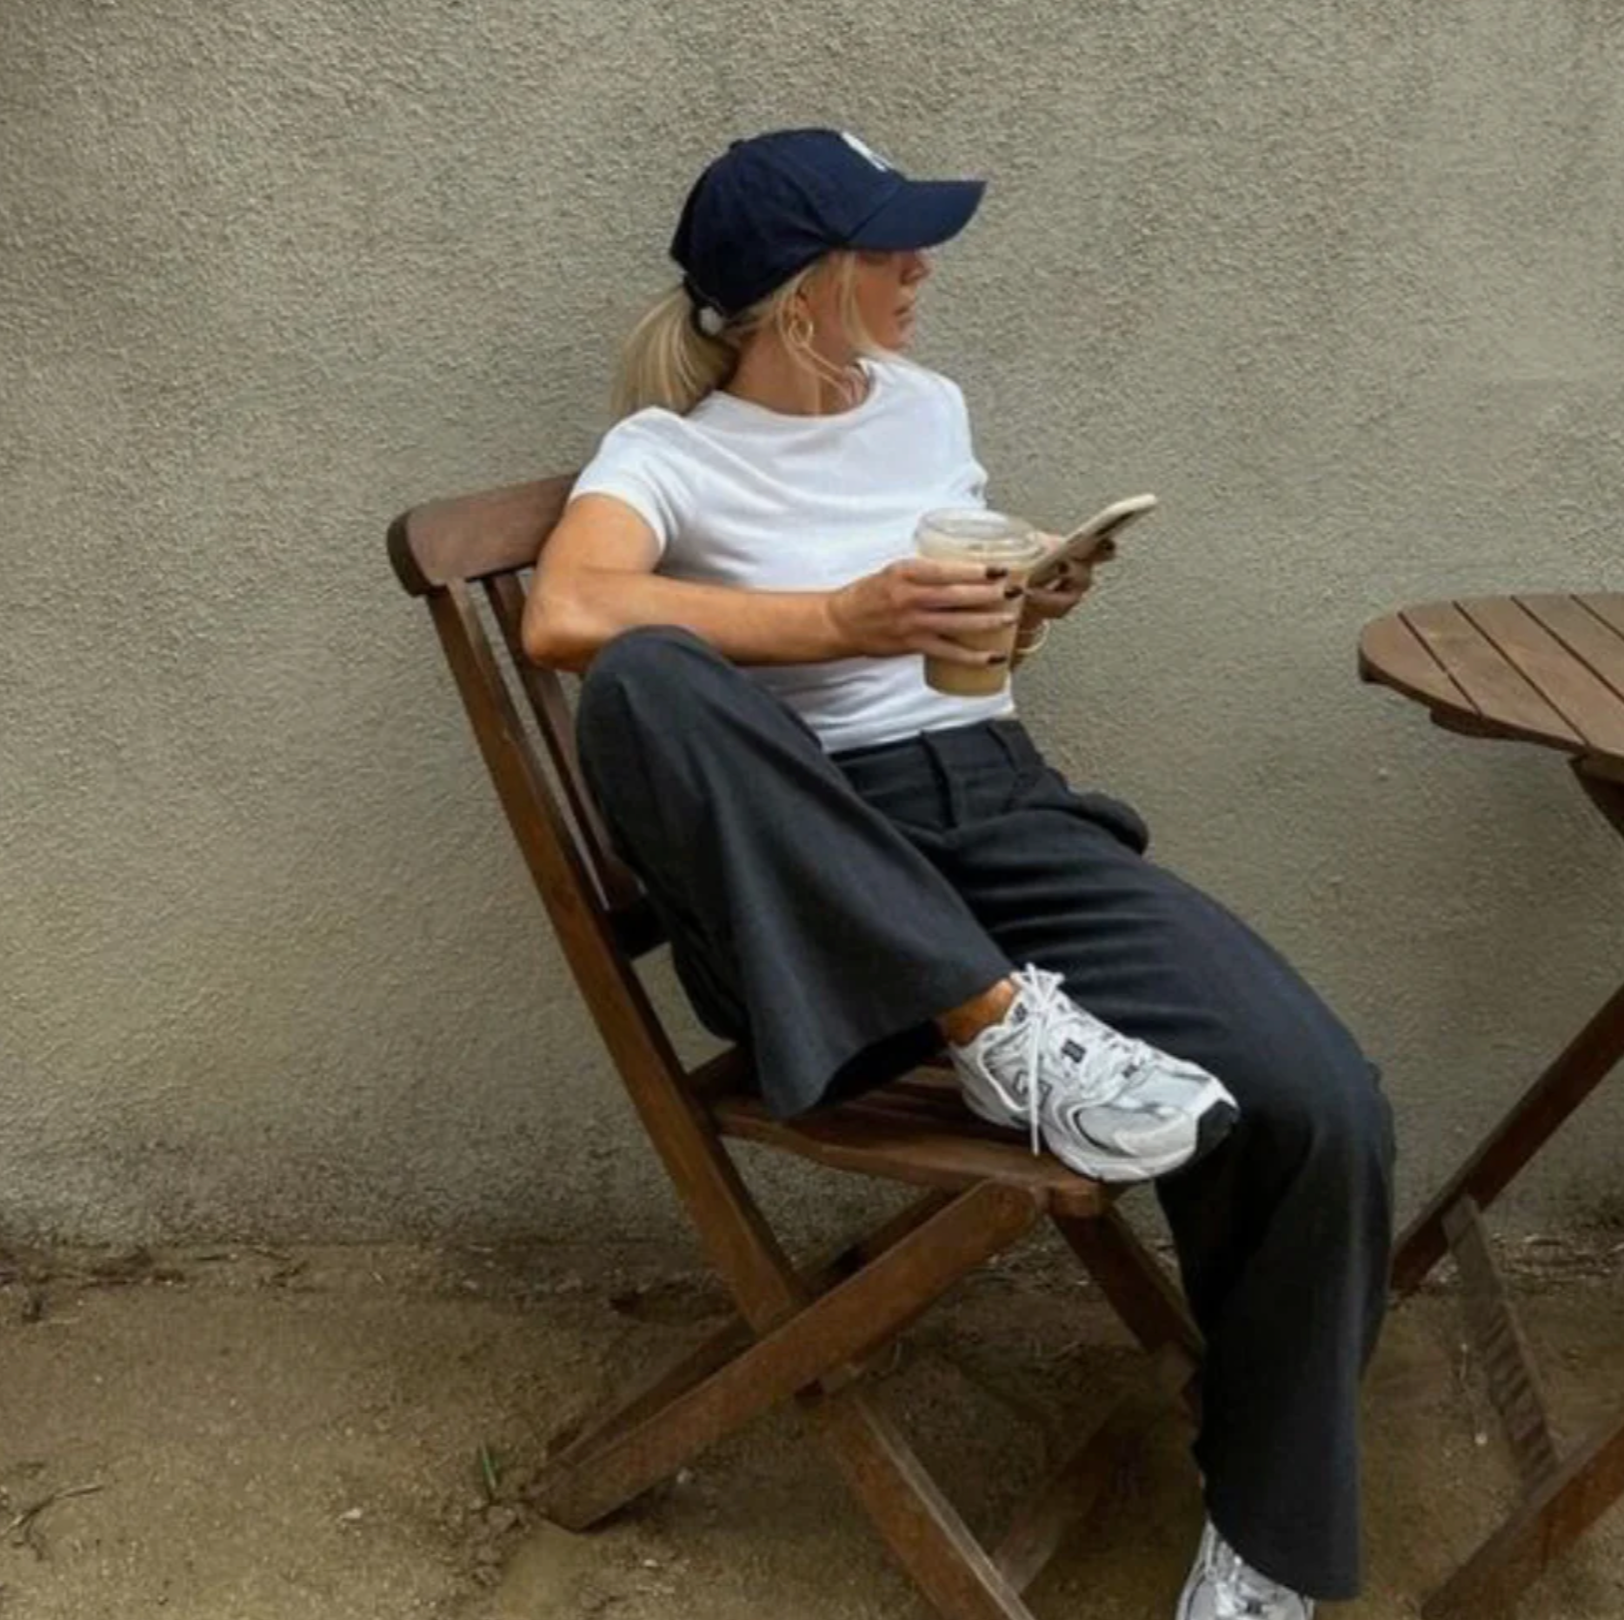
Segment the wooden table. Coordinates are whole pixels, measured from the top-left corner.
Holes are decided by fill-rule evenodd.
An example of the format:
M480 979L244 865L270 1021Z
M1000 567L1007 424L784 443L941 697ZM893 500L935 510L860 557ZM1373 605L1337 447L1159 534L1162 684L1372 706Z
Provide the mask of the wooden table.
M1467 1614L1521 1590L1624 1493L1624 1420L1566 1450L1559 1448L1526 1340L1492 1257L1481 1215L1624 1056L1624 992L1622 985L1491 1132L1400 1239L1392 1280L1399 1297L1415 1290L1446 1252L1453 1251L1464 1281L1469 1330L1522 1480L1522 1497L1500 1528L1424 1603L1424 1615ZM1408 607L1367 625L1359 640L1361 677L1391 687L1423 704L1437 724L1469 735L1523 740L1567 753L1582 789L1624 836L1624 593L1473 598Z
M1365 679L1388 685L1426 705L1440 724L1472 734L1522 739L1568 752L1589 775L1624 781L1624 592L1581 596L1540 595L1467 599L1412 606L1367 625L1360 639L1360 672Z

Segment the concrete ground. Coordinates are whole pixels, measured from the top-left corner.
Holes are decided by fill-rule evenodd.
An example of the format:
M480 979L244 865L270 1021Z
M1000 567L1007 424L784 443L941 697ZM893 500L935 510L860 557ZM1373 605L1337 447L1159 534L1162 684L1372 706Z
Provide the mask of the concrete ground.
M723 1445L602 1531L576 1538L538 1522L524 1497L550 1437L713 1326L722 1300L698 1275L663 1272L646 1257L527 1250L240 1250L58 1256L0 1250L0 1620L525 1620L584 1615L620 1620L870 1620L927 1615L793 1418L780 1413ZM1073 1429L1139 1376L1138 1361L1098 1298L1055 1253L1040 1249L979 1277L911 1333L882 1392L974 1527L986 1534L1044 1465L1044 1423ZM1396 1314L1370 1383L1370 1592L1348 1616L1402 1617L1491 1522L1509 1480L1475 1383L1462 1363L1454 1299L1434 1291ZM1169 1616L1198 1526L1198 1501L1179 1421L1169 1416L1030 1595L1038 1620ZM1516 1244L1513 1265L1560 1413L1576 1425L1624 1401L1624 1270L1607 1242ZM1624 1507L1524 1600L1522 1620L1601 1620L1624 1612Z

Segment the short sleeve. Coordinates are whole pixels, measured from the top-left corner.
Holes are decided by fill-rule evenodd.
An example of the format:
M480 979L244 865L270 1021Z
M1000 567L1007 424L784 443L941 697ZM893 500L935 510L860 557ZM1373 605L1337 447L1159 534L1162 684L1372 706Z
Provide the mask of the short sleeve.
M985 501L989 475L975 456L971 424L966 399L959 385L949 378L937 374L945 395L949 415L950 441L956 459L967 468L972 486L974 500Z
M662 556L681 523L682 482L660 418L669 418L671 413L647 410L620 421L610 429L571 490L570 501L591 493L618 498L634 509L653 530Z

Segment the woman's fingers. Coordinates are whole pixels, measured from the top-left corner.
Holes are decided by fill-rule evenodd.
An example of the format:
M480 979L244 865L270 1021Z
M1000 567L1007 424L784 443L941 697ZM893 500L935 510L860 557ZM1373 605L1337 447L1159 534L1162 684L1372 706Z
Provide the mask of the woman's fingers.
M999 581L970 584L965 583L917 588L913 598L916 607L923 611L966 610L987 610L1018 604L1024 593L1020 586Z
M909 651L968 666L985 666L996 657L963 645L963 637L991 635L1014 628L1022 620L1057 620L1073 610L1092 584L1092 566L1086 562L1069 562L1045 590L1030 590L1006 569L915 556L898 560L864 583L873 594L869 609L874 618L873 639L890 652Z
M900 560L891 566L901 577L916 583L929 585L984 584L1007 580L1008 569L969 562L949 561L920 557L912 557Z
M1067 573L1048 589L1027 591L1025 598L1026 611L1030 614L1049 619L1062 617L1074 609L1092 585L1092 572L1087 565L1072 565Z
M979 565L912 557L892 565L892 608L897 626L912 625L911 633L904 631L909 649L956 663L972 665L987 663L987 654L963 647L960 637L1005 631L1024 618L1047 620L1061 618L1074 609L1092 584L1092 569L1088 563L1072 563L1044 590L1031 590L1001 570L989 570Z
M995 662L1007 662L1007 655L993 654L971 648L947 636L929 635L922 638L914 650L927 656L946 662L968 666L983 667Z
M1029 593L1025 601L1025 609L1028 614L1035 614L1047 618L1061 617L1075 608L1081 599L1081 592L1045 591L1034 591Z
M1018 623L1020 615L1018 609L1012 606L994 612L956 611L921 614L915 622L924 634L954 637L969 634L985 633L1008 629Z

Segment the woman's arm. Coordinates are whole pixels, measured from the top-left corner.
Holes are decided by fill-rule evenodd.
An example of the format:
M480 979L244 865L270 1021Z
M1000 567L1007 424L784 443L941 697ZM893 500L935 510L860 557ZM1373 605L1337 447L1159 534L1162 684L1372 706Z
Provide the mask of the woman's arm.
M836 591L763 592L665 578L653 572L660 552L654 530L630 505L614 497L592 494L572 502L542 550L524 616L523 642L526 653L536 663L564 669L583 670L603 644L625 630L648 625L677 625L691 630L736 664L786 664L819 662L854 656L889 656L923 652L969 664L986 663L986 657L947 638L1008 623L1014 610L997 578L977 566L907 558Z
M523 634L526 653L539 664L582 669L601 645L622 631L647 624L680 625L692 631L737 663L813 662L844 656L828 611L827 592L762 593L666 578L653 573L659 554L656 534L628 503L605 495L586 495L571 504L541 552L526 609Z

